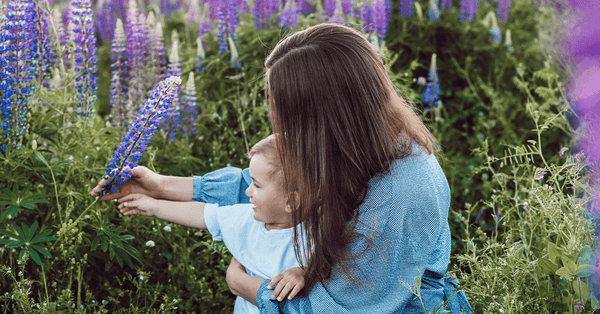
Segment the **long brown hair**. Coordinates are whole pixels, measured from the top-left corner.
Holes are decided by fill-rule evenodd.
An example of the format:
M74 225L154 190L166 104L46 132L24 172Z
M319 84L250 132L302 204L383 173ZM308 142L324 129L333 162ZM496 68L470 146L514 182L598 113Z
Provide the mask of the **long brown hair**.
M300 261L299 231L307 243L302 245L307 262L302 265L305 269L305 287L299 296L305 297L320 280L324 285L338 265L353 284L357 284L347 262L360 256L351 257L348 249L352 239L358 235L348 223L354 217L358 223L358 209L365 199L369 181L376 175L390 171L392 162L411 155L413 141L421 145L429 154L433 154L433 137L406 101L398 96L377 51L359 32L351 28L335 24L322 23L282 39L266 59L266 89L269 101L273 133L285 135L277 137L277 144L283 168L284 191L289 194L298 191L297 204L292 197L294 233L294 245L296 256ZM368 242L373 245L372 236Z

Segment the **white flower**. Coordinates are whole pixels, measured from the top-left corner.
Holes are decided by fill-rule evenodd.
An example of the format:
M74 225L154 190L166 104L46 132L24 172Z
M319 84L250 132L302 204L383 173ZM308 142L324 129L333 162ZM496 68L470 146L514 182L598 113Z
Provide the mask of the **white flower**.
M146 246L150 247L154 247L155 245L154 241L150 240L147 242L146 241Z
M164 229L166 232L171 232L171 227L169 226L165 226Z

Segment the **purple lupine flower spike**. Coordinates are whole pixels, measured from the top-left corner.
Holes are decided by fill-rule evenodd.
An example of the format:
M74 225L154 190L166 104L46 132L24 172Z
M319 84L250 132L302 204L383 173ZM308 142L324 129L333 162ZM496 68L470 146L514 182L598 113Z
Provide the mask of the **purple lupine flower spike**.
M437 0L430 0L429 3L430 3L430 7L428 13L428 15L430 19L430 21L434 21L439 20L440 16L440 13L438 7Z
M497 15L497 20L501 22L502 23L507 23L509 10L510 4L510 0L499 0L498 2Z
M3 151L7 149L6 143L19 151L22 147L22 139L28 130L30 117L28 100L30 93L34 90L32 64L31 60L35 46L35 40L36 32L34 19L35 15L34 3L26 0L17 0L6 3L6 21L0 27L0 42L5 50L0 59L2 71L0 71L0 90L2 94L0 101L0 108L2 115L2 126L3 136L8 138L7 142L1 146Z
M490 42L491 42L493 46L497 46L500 43L501 39L501 31L498 25L496 18L492 13L490 16L491 17L491 21L492 23L490 32L491 32L490 38Z
M368 33L375 33L377 24L376 21L376 13L374 10L374 6L373 1L375 0L367 0L367 1L363 9L362 18L364 26L363 27L364 31Z
M313 5L307 2L307 0L298 0L297 2L298 8L301 14L305 15L305 16L310 14L311 13L315 12L316 8L315 5Z
M385 39L385 34L386 34L389 23L386 12L385 1L383 0L375 0L374 5L375 16L376 22L376 30L378 35L381 40Z
M115 19L114 8L111 4L111 0L99 0L96 6L96 16L95 20L96 24L96 28L98 32L103 43L107 43L111 41L114 34L115 23Z
M208 3L205 3L202 12L200 13L199 20L199 26L198 37L199 37L207 33L213 28L212 25L210 18L209 13Z
M298 8L295 0L286 0L285 6L283 11L278 21L280 25L284 26L286 31L291 31L292 28L297 28L297 20Z
M33 61L33 70L36 75L35 80L46 87L48 87L51 68L55 58L53 41L50 36L48 26L50 18L47 13L47 2L41 0L40 5L34 5L35 16L34 20L35 30L36 32L34 40L34 45L32 61Z
M196 41L197 43L197 48L196 67L196 73L200 73L201 70L207 67L207 65L205 64L201 64L206 58L202 40L199 36Z
M129 128L129 132L124 136L123 141L118 147L109 163L109 168L104 169L107 175L105 179L110 180L105 184L102 194L107 194L110 190L113 194L117 192L116 186L121 185L126 182L123 178L130 178L132 173L130 169L138 166L137 161L141 160L142 153L147 150L147 146L150 142L152 135L157 132L157 126L164 115L165 110L168 109L178 88L181 84L181 79L178 77L171 77L160 82L153 90L150 96Z
M235 41L237 40L235 33L236 32L236 28L239 22L237 0L225 0L220 2L219 11L218 25L219 29L218 33L220 50L221 53L225 53L227 50L227 38L230 37Z
M440 10L447 10L451 8L453 4L453 1L451 0L441 0L441 3Z
M461 0L461 10L460 21L463 22L467 20L472 22L478 10L478 4L479 0Z
M330 23L334 23L342 25L345 25L345 20L343 16L343 11L342 7L341 2L340 0L336 0L335 2L336 4L334 12L332 14L330 21Z
M163 15L168 18L171 14L172 5L170 0L160 0L160 10Z
M96 41L94 23L92 17L91 0L73 0L71 6L72 22L74 26L73 30L75 47L74 51L75 65L74 71L78 72L84 70L83 74L79 76L75 79L78 93L77 101L78 115L86 117L88 121L91 114L95 113L92 105L96 100L96 91L98 87L97 78L94 74L97 70L96 64L98 60L97 56Z
M434 102L436 106L439 106L438 98L440 93L441 93L437 71L436 60L436 54L434 53L431 60L431 65L429 73L427 86L424 95L424 102L429 105L427 109L426 107L426 111L433 109Z
M159 81L166 78L168 76L166 72L166 50L164 44L164 40L161 22L157 22L154 31L154 43L153 45L154 55L156 59L155 70L155 80Z
M333 17L335 11L337 6L337 0L325 0L324 3L324 11L323 13L325 17Z
M414 0L400 0L400 8L399 15L402 17L412 17L413 9L413 4ZM464 1L466 0L462 0Z
M141 15L137 7L136 0L130 0L126 23L127 41L127 52L129 59L129 64L128 97L133 107L129 114L132 120L138 111L146 96L147 89L148 75L145 70L146 66L145 62L149 56L148 47L148 40L142 25L142 20L146 20Z
M255 0L255 6L253 12L255 19L255 28L269 28L270 26L269 21L271 17L279 8L279 3L276 8L273 0Z
M109 98L110 100L111 110L112 126L127 127L127 114L126 110L127 100L127 67L128 63L127 59L127 45L125 33L121 19L117 19L113 42L112 46L111 57L112 64L111 65L112 71L111 90Z
M196 130L194 125L198 122L198 118L194 118L198 115L197 106L196 92L194 78L194 74L195 73L191 72L188 79L187 83L184 89L184 94L182 102L182 120L183 124L181 128L183 132L180 134L186 136L186 142L189 142L189 136L196 134Z

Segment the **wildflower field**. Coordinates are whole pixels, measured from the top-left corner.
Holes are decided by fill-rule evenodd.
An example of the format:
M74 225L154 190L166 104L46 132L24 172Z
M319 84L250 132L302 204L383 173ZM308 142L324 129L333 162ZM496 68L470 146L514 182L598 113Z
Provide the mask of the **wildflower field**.
M228 166L246 168L248 148L270 134L271 126L265 100L264 59L284 35L323 22L341 23L360 30L379 50L398 93L412 104L442 146L439 161L451 187L450 225L452 236L452 253L448 272L457 277L476 313L593 313L600 308L598 249L598 145L585 112L578 110L568 84L577 79L577 71L560 47L573 10L566 0L185 0L1 0L0 5L0 100L2 132L0 143L0 313L232 313L235 297L226 285L225 274L232 258L222 242L213 242L210 234L148 217L120 215L114 202L100 202L89 194L104 176L113 176L112 189L130 174L120 169L142 165L162 175L198 176Z

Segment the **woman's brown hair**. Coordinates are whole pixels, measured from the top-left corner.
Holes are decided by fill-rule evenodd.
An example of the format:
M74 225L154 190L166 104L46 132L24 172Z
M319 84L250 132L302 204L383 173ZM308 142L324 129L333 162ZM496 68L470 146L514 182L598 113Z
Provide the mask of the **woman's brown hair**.
M358 235L348 223L354 217L358 223L358 209L365 199L369 181L377 175L390 171L393 161L409 156L412 152L411 142L419 143L429 154L433 154L433 137L406 101L398 96L377 51L359 32L351 28L335 24L323 23L293 34L281 40L266 59L266 89L269 101L273 133L285 135L276 138L283 169L285 193L298 192L297 205L292 197L294 233L294 245L296 256L300 261L299 230L304 236L306 243L302 245L305 258L305 288L298 296L305 297L320 280L324 285L338 265L354 285L356 278L350 271L347 261L357 258L349 255L349 245L353 237ZM368 241L373 245L372 236Z

